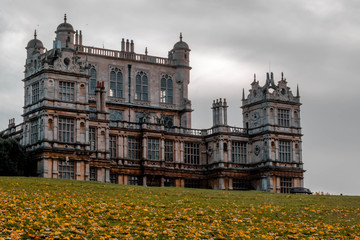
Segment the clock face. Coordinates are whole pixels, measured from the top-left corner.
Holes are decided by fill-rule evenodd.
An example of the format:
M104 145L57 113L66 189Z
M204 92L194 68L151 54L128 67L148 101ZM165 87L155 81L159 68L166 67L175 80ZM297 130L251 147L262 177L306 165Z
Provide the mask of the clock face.
M259 119L260 117L259 113L258 112L254 112L253 114L252 112L251 119L255 121Z

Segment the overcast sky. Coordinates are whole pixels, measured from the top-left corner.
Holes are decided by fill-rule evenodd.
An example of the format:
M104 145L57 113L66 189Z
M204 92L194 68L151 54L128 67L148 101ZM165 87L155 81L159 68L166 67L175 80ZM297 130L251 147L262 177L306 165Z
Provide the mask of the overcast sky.
M77 1L73 0L51 1L33 0L29 1L11 0L2 0L0 11L0 129L6 128L9 118L15 117L17 125L22 121L23 91L23 75L27 42L33 38L34 29L38 30L38 37L48 49L52 48L56 28L63 20L64 12L68 17L68 21L76 29L83 31L83 45L93 46L119 50L122 38L135 40L135 52L143 53L146 46L150 55L167 57L167 53L179 39L179 33L183 32L183 40L188 43L191 49L191 80L189 88L189 97L192 101L194 111L192 118L193 128L210 128L212 124L211 105L213 99L226 97L230 106L228 112L230 125L242 127L241 98L242 88L247 94L255 72L260 83L264 85L266 72L273 71L277 82L283 71L294 94L298 83L302 102L301 117L303 132L303 157L305 172L305 186L314 191L320 191L338 194L360 195L360 93L360 0L242 0L184 0L180 1L162 0L101 1L89 0Z

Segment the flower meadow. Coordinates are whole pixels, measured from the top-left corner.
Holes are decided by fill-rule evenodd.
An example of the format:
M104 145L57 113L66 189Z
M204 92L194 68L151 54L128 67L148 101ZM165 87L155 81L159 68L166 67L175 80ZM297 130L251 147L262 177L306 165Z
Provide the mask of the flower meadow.
M0 177L0 239L189 239L360 239L360 197L344 196L298 195L274 194L255 191L224 191L196 189L146 187L109 184L97 182L88 182L38 178Z

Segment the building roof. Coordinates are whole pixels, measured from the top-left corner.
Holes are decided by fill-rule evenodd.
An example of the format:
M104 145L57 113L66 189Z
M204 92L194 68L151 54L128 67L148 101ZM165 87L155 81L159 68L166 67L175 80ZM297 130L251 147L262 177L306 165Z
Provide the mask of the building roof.
M57 28L56 32L55 33L64 31L71 32L75 32L73 26L69 23L65 22L67 21L66 13L64 16L64 22L60 24Z
M175 44L173 48L174 50L181 49L189 49L189 47L187 43L183 41L182 40L182 33L180 33L180 41Z
M43 43L38 39L37 38L36 30L35 29L34 35L34 39L30 40L27 45L26 49L31 48L44 48Z

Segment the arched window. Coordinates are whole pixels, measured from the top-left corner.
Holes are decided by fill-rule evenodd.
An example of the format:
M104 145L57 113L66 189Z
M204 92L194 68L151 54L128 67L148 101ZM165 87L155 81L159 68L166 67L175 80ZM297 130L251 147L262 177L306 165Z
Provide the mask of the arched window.
M167 75L163 75L161 79L161 94L160 99L161 103L165 103L172 104L173 102L173 85L171 77L166 74Z
M96 85L97 79L96 80L97 74L95 67L96 66L91 65L90 70L90 79L89 90L89 94L95 94Z
M141 71L137 73L136 78L136 92L135 99L138 100L148 101L148 78L145 72Z
M117 68L113 68L110 73L110 90L109 95L113 97L117 97L122 98L123 96L123 76L121 71Z

